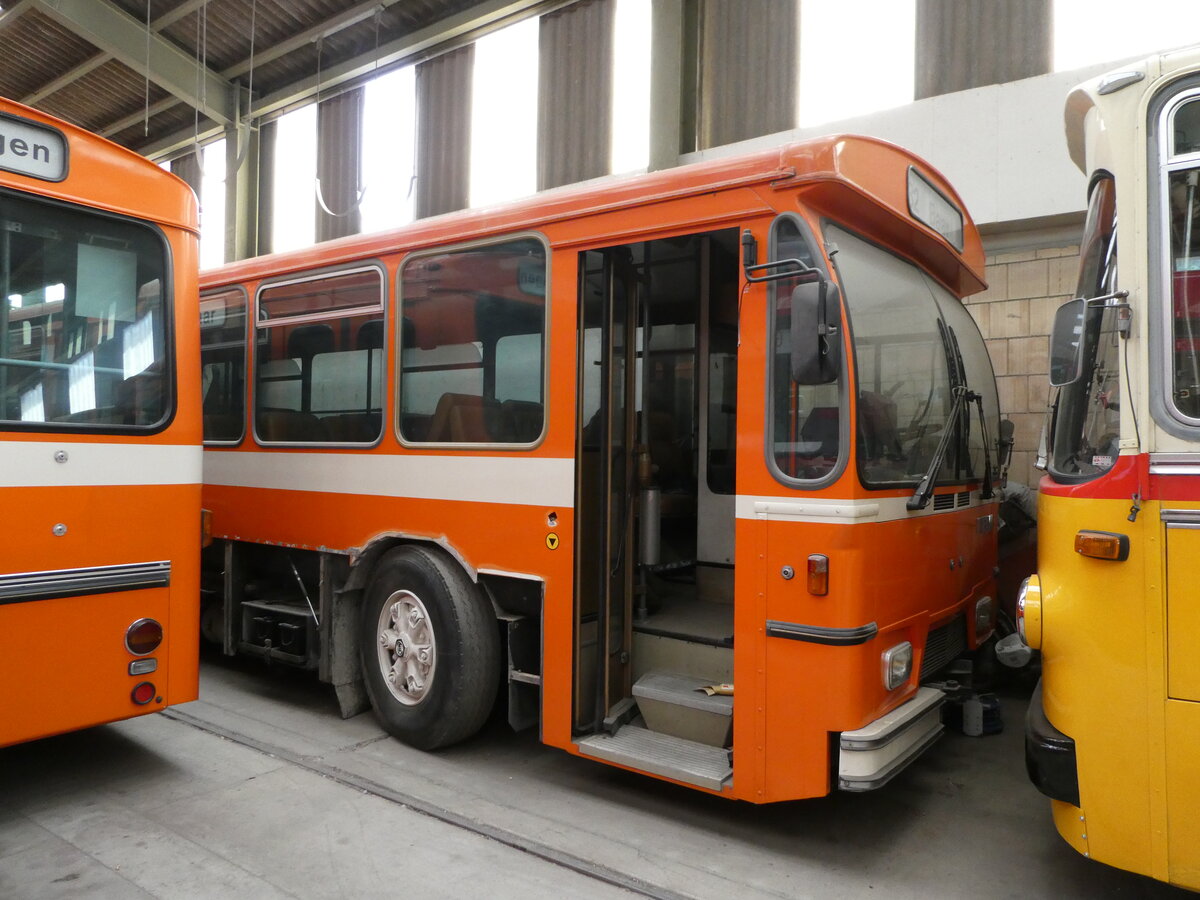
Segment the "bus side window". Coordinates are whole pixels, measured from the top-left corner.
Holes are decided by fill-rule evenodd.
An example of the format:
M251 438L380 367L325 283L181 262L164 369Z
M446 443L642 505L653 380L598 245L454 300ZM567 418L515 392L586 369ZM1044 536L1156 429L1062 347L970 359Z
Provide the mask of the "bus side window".
M318 275L264 287L259 294L256 352L256 437L267 442L370 444L380 439L383 427L383 297L381 275L375 267Z
M400 435L405 442L451 444L531 444L538 440L544 427L545 317L546 251L539 239L521 238L496 244L410 258L401 269L402 313L400 398Z
M235 287L205 294L200 301L203 430L205 442L236 442L241 440L245 429L246 318L246 294L239 288Z

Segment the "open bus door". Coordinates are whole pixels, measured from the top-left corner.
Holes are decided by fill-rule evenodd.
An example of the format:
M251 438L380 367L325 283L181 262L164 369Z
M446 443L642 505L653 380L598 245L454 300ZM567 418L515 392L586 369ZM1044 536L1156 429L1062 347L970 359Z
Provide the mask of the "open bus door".
M587 251L581 254L578 370L576 590L574 727L583 753L720 791L729 784L732 695L706 695L699 688L733 681L733 576L737 318L737 230L731 229Z
M593 732L601 730L605 718L629 693L629 622L632 609L636 414L636 364L635 354L639 305L637 279L627 247L584 253L581 291L579 368L580 428L577 438L578 539L576 565L575 730Z

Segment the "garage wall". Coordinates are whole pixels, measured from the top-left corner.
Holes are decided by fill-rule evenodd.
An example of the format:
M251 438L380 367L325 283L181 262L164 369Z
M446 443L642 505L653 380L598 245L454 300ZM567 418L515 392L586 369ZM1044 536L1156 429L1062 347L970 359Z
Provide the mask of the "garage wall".
M1001 415L1015 423L1015 442L1009 479L1035 487L1041 475L1033 466L1049 399L1048 370L1049 336L1056 308L1074 294L1079 262L1079 244L1066 243L1057 246L999 251L987 255L988 290L967 299L967 305L985 338L997 377Z

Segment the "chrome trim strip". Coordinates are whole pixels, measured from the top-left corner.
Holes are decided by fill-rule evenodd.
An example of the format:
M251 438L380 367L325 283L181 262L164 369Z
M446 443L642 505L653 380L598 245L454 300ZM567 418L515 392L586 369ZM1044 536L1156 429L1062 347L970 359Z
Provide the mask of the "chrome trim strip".
M862 644L872 639L878 633L878 625L874 622L854 628L836 628L808 625L772 620L766 622L768 636L826 645L847 646Z
M170 586L171 561L159 561L85 568L8 574L0 575L0 605L66 597Z
M1200 455L1193 453L1155 453L1150 455L1150 473L1154 475L1169 475L1200 476Z
M1160 510L1160 519L1165 523L1178 525L1191 524L1200 524L1200 509L1173 509L1165 508Z

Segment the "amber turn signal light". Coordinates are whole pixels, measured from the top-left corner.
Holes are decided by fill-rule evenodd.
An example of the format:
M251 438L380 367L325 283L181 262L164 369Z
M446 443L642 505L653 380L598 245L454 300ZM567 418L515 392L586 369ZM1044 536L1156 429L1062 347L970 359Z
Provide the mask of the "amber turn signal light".
M821 554L813 554L808 556L807 563L807 588L810 593L817 596L825 596L828 592L828 557Z
M1074 549L1079 554L1090 558L1123 561L1127 559L1129 554L1129 539L1127 535L1116 533L1083 530L1077 533L1075 537Z

